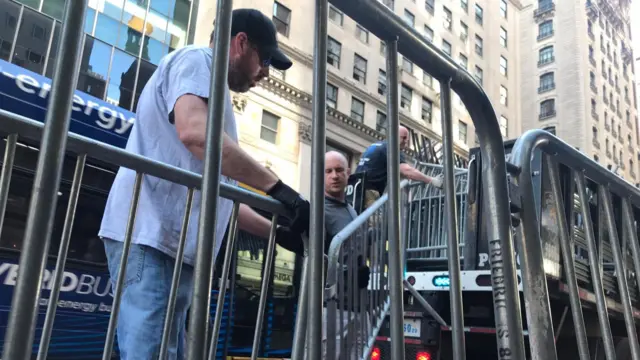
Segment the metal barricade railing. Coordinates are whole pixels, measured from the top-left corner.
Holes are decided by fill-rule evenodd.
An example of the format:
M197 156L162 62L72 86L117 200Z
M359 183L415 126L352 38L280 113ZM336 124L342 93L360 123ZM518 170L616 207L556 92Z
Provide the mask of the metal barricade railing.
M223 196L281 215L283 210L276 202L220 185L222 122L210 120L222 118L225 105L224 91L228 68L232 0L218 0L210 95L203 177L158 163L67 133L73 94L78 75L79 55L87 0L71 0L66 2L56 65L44 130L31 121L2 113L2 131L42 141L36 171L20 263L20 272L15 289L2 359L20 360L29 358L32 349L40 286L51 236L48 229L52 221L65 148L79 156L83 155L133 169L138 173L134 194L138 193L143 176L149 175L181 184L188 188L202 190L194 279L187 348L189 359L200 360L206 357L213 262L214 228L218 197ZM402 283L401 252L398 116L399 103L397 61L398 52L440 81L445 185L445 207L450 281L454 360L464 360L465 356L455 195L451 91L456 91L472 117L485 161L482 171L484 191L488 202L488 238L490 242L494 305L499 353L504 359L525 360L513 245L510 235L510 215L507 194L506 166L499 125L490 101L479 83L465 70L384 5L373 0L330 0L332 4L386 43L388 83L387 112L389 134L388 169L389 182L387 207L389 251L388 291L393 300L389 306L390 320L391 355L394 360L404 360ZM307 287L301 290L308 295L308 360L320 360L322 356L324 217L324 157L326 136L327 26L329 0L315 0L314 62L311 176L311 207ZM133 200L125 247L129 249L137 202ZM117 302L122 286L116 286L113 314L117 313ZM105 360L110 357L111 347L108 343L103 354ZM111 322L109 336L114 335L115 314ZM273 252L273 230L268 252ZM62 269L57 269L57 288ZM261 310L265 295L261 294ZM121 275L116 283L123 284Z
M442 191L428 184L417 183L412 186L407 202L409 222L404 230L407 234L406 246L407 260L414 259L447 260L447 233L445 217L445 196ZM466 226L466 221L468 182L468 170L454 168L454 183L456 207L457 228L458 234L463 234ZM416 168L429 176L433 177L443 173L443 165L418 163ZM464 247L463 237L460 236L459 248Z
M570 214L580 211L579 236L586 243L591 281L595 298L600 332L602 336L606 358L610 360L616 359L616 355L603 283L601 251L606 250L605 238L609 239L617 281L617 287L632 359L640 360L640 352L627 275L627 246L631 249L633 270L640 275L640 246L637 235L638 230L637 215L640 208L640 191L625 181L601 166L579 151L546 131L531 130L520 137L514 145L511 155L511 162L520 169L513 178L516 193L511 195L518 200L521 224L517 229L519 248L528 256L521 256L521 269L525 299L532 359L549 360L557 359L555 338L544 264L544 251L540 236L538 216L536 210L531 160L535 150L543 152L543 165L550 185L555 217L558 229L565 281L568 291L578 351L580 360L590 360L589 347L577 280L574 253L576 238L570 234L576 220L567 217L565 203L569 199ZM568 193L561 188L563 183L576 188ZM559 164L566 168L565 177L561 182ZM594 218L599 221L599 234L595 233ZM599 213L593 215L591 209L594 203ZM618 235L621 228L623 237ZM635 281L640 281L636 275Z

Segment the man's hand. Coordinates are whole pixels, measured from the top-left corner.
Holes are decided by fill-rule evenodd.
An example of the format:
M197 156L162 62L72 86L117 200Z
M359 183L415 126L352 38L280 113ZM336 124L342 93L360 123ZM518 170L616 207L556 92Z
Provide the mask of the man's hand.
M442 189L444 181L444 177L443 174L440 174L435 177L432 177L429 183L436 188L441 189Z
M301 234L294 231L287 227L279 227L276 231L276 235L275 239L276 243L285 249L293 252L300 256L304 256L304 245Z
M293 219L290 227L291 231L301 234L308 233L310 217L310 205L308 201L303 198L300 194L284 183L280 180L270 189L266 193L273 198L281 202L286 207L293 212Z

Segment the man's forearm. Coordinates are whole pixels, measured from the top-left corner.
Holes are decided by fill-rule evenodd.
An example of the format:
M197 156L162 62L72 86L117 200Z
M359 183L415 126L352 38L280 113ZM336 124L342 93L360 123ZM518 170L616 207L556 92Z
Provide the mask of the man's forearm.
M402 164L400 169L401 171L401 175L411 180L425 182L423 183L427 183L431 182L431 177L428 176L416 169L407 164Z
M244 204L239 205L238 222L238 227L242 230L247 232L253 235L258 236L262 238L268 239L269 237L271 225L271 221L265 218L256 212L248 206Z

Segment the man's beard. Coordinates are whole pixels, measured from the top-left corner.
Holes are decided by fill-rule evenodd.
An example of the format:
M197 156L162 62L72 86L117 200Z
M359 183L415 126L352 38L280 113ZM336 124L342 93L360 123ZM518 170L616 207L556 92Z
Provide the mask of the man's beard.
M229 64L228 75L228 83L230 91L239 92L246 92L249 90L251 81L247 75L247 71L243 71L239 60Z

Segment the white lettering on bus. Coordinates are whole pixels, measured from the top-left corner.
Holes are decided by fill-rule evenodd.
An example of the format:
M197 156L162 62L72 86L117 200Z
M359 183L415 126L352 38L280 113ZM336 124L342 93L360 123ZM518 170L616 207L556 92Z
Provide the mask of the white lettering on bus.
M133 124L135 117L128 118L123 113L90 100L85 101L83 98L74 93L74 99L72 107L73 111L82 112L87 116L91 116L94 109L97 113L98 119L94 122L100 127L107 130L112 130L119 134L123 134L127 132ZM31 76L24 74L18 74L17 77L3 71L3 75L14 79L18 88L22 91L29 94L36 94L36 92L33 88L39 88L37 95L41 98L46 99L50 92L51 88L50 84L44 83L40 83Z
M80 295L85 295L92 294L101 297L109 296L113 297L113 291L111 282L108 276L103 277L86 274L82 274L78 275L71 272L65 271L63 274L63 279L60 292L74 292ZM19 267L17 264L3 263L0 266L0 283L7 286L15 286L17 279ZM43 278L42 289L47 290L51 290L53 283L52 279L53 273L46 269Z

